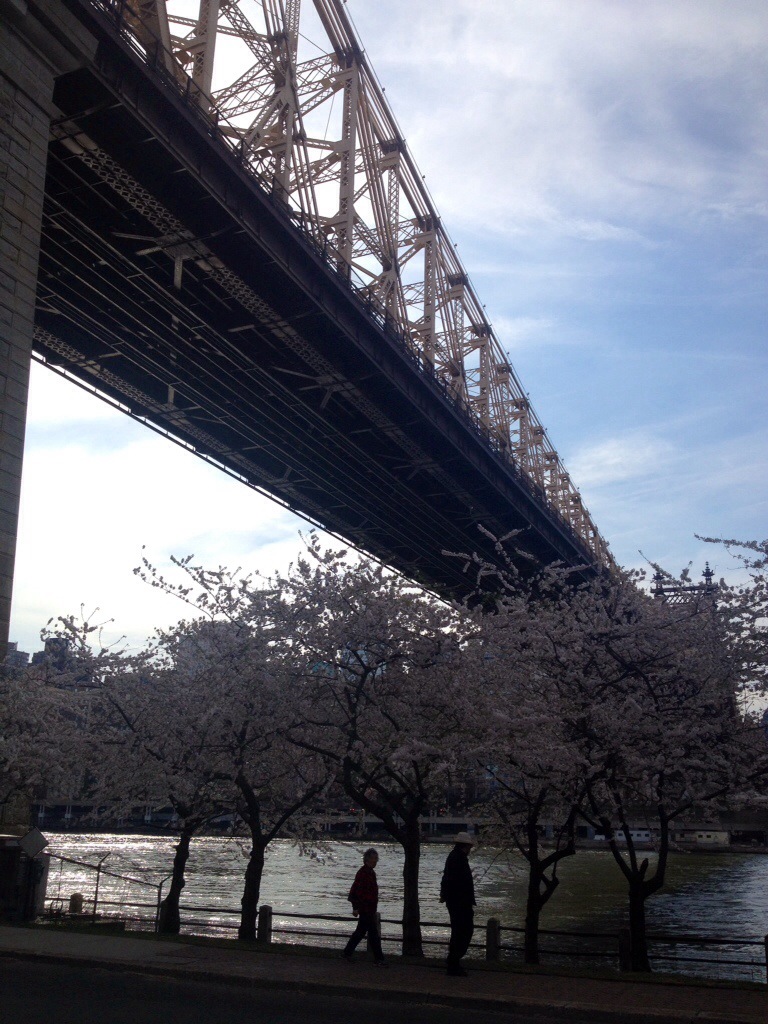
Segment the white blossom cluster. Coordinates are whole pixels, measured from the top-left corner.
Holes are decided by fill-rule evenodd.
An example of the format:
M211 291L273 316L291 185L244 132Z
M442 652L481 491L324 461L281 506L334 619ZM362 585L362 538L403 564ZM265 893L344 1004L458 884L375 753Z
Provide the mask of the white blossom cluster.
M249 841L239 938L254 940L265 851L277 834L311 840L320 818L351 804L378 818L404 851L404 952L421 954L419 891L420 818L449 800L489 822L483 839L522 854L530 871L525 956L536 962L539 913L558 886L557 863L574 853L578 822L603 833L627 882L632 967L646 970L644 901L663 886L675 819L694 810L762 799L768 768L768 747L751 700L765 685L766 544L745 546L751 585L677 603L654 600L637 574L590 574L554 565L523 579L504 554L515 538L498 543L501 569L461 555L479 583L473 600L461 606L439 601L374 562L323 549L310 535L305 556L283 574L268 579L195 566L190 558L176 562L183 582L167 581L147 562L139 572L145 580L185 601L193 614L134 654L99 647L95 626L62 617L49 634L66 642L68 658L54 670L46 663L3 677L0 692L0 797L5 803L17 789L68 795L112 821L140 806L172 807L179 833L173 879L162 912L165 931L179 930L179 902L190 841L214 819L227 814ZM657 845L653 868L631 838L631 823L644 819Z

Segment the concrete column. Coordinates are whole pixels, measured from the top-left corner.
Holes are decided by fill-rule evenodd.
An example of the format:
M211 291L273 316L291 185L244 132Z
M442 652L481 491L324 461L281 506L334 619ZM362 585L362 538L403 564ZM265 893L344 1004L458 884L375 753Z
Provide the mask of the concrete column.
M41 225L50 121L55 112L51 101L55 77L84 64L95 51L95 43L59 0L43 0L27 3L22 0L0 0L0 663L4 660L8 638L19 509L20 490Z

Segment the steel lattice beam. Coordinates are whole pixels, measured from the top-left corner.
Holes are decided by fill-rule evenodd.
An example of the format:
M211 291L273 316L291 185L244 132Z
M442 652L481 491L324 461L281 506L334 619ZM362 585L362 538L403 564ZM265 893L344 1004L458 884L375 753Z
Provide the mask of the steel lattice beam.
M53 124L38 304L37 352L53 366L96 387L138 416L308 517L439 590L459 594L467 583L441 552L474 547L478 523L496 534L522 526L529 559L607 564L611 558L535 415L438 218L340 4L316 0L327 51L304 60L299 43L299 3L252 5L250 21L236 3L208 3L196 21L157 0L128 8L122 0L65 0L102 33L97 66L62 77L54 98L64 116ZM248 59L224 57L229 80L222 79L213 58L235 44Z
M184 28L173 51L181 69L191 71L201 86L201 102L211 110L245 160L285 202L309 236L336 252L337 263L380 313L393 322L423 358L426 369L446 384L456 402L478 419L512 461L543 489L550 503L602 561L611 561L606 547L523 388L450 241L340 0L313 0L325 37L326 54L301 59L299 1L251 3L222 2L213 27L214 0L203 0L197 20L189 18L189 5L180 0L149 0L142 5L147 27L170 26L164 37ZM238 61L231 46L217 65L216 33L240 45Z

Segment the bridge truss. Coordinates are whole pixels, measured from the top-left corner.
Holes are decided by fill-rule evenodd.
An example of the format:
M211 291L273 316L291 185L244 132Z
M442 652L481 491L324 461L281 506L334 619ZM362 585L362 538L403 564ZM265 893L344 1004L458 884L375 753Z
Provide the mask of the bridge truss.
M394 323L422 358L425 368L443 382L456 402L472 413L511 460L544 490L548 501L603 562L608 554L586 507L533 408L491 324L433 204L341 0L314 0L314 31L323 30L321 52L302 54L302 0L202 0L194 17L186 0L146 0L137 7L136 32L161 38L169 72L195 81L199 103L211 112L246 162L289 207L295 220L318 243L331 248L340 269L381 314Z
M116 22L123 38L191 104L247 171L387 334L396 335L423 377L471 423L513 476L523 477L526 492L577 538L574 557L599 565L612 564L611 555L528 399L443 226L341 0L315 0L302 11L300 0L202 0L196 11L187 0L89 0ZM342 399L360 422L337 426L346 446L353 435L377 429L397 450L411 477L423 472L456 491L456 480L401 431L354 384L350 366L340 372L331 337L323 358L320 326L309 351L310 313L300 314L296 302L277 309L232 244L230 260L205 198L186 220L171 208L176 197L166 190L164 203L153 186L154 169L142 166L134 144L130 160L115 160L120 147L119 117L110 124L107 100L63 84L59 107L79 113L55 120L36 338L36 346L50 364L71 370L232 470L253 481L251 452L264 447L255 437L234 456L232 444L199 413L211 396L179 400L174 382L182 335L194 346L195 371L217 379L219 409L237 410L238 397L267 365L263 356L246 365L228 356L235 332L245 331L244 312L286 353L252 407L284 391L290 377L296 390L319 393L318 416ZM142 378L115 371L128 352L126 325L134 324L133 338L156 338L130 359L168 382L166 393L146 393ZM303 495L292 497L293 480L276 465L272 477L261 472L261 484L292 507L325 524L322 510ZM145 270L150 263L166 266L172 260L173 288L161 296ZM135 231L117 231L103 219L103 185L107 185L121 224ZM292 422L275 423L275 432L300 448L298 406ZM170 324L147 322L146 305L171 308ZM121 303L121 322L112 328L98 311ZM80 281L100 279L68 294L62 281L73 275ZM477 504L470 489L460 497L463 517ZM564 549L559 541L538 557L557 557ZM317 436L328 430L318 422L304 429ZM149 136L140 143L148 155L155 141ZM74 329L61 333L62 313ZM272 270L265 263L260 280L268 281ZM124 295L138 287L132 307ZM247 434L244 411L238 429Z

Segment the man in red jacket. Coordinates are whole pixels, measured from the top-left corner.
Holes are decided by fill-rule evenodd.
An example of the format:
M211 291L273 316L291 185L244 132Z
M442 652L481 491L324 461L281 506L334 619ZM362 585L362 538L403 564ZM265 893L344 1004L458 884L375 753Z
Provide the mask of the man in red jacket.
M351 961L356 947L362 938L367 934L369 943L374 954L375 962L381 966L385 965L376 918L378 899L378 888L375 867L378 861L378 852L371 848L364 853L363 865L358 871L349 893L348 898L352 905L353 916L358 917L358 923L345 948L343 954L345 959Z

